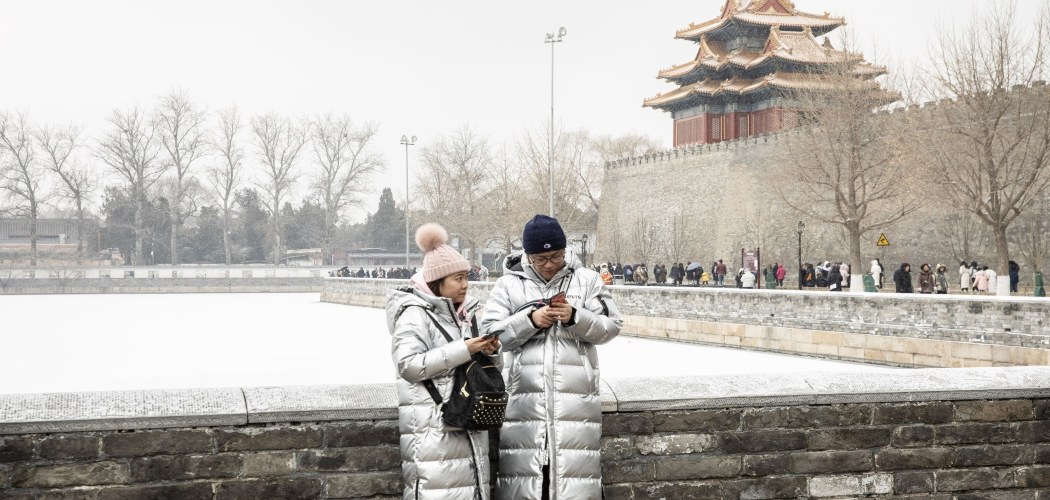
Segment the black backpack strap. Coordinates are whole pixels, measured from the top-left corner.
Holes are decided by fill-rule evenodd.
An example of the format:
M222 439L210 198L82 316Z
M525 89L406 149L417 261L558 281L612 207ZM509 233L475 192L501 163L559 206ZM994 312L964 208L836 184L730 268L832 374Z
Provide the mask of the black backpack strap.
M435 405L440 406L443 401L433 381L429 379L422 381L424 386L434 401ZM449 334L441 325L437 318L427 309L423 308L427 315L449 343L453 341L452 337Z

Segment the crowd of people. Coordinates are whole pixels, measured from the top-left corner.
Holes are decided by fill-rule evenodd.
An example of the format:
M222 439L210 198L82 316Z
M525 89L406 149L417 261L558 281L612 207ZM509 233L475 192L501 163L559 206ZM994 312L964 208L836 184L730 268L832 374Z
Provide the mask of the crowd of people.
M602 278L606 285L612 285L619 279L626 285L714 286L726 286L726 279L729 270L728 265L720 259L712 262L706 270L700 262L691 261L687 264L680 262L671 264L669 268L663 264L655 264L651 272L645 263L632 264L608 263L597 264L593 268ZM765 283L768 288L783 287L787 269L781 262L763 267L761 271ZM754 288L758 282L758 272L741 267L736 272L733 279L737 288Z
M329 277L369 278L388 279L408 279L417 272L416 268L399 267L395 268L385 268L377 267L370 270L366 270L362 266L356 271L350 270L346 265L334 271L329 271ZM485 281L488 279L489 271L484 265L472 264L468 271L467 275L468 281Z

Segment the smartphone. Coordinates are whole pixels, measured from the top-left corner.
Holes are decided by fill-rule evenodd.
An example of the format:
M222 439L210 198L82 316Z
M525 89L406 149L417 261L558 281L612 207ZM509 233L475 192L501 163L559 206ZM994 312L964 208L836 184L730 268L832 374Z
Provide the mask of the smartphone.
M481 338L486 340L491 339L491 338L500 336L503 332L504 331L501 330L497 331L490 331L480 337Z
M551 305L560 304L566 303L566 295L564 291L557 294L551 298L549 302Z

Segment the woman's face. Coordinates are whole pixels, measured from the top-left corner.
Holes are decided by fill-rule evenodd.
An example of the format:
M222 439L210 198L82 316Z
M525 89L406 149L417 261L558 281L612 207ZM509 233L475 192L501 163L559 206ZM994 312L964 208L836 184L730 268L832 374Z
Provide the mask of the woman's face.
M457 304L462 303L465 299L469 283L467 279L467 272L463 271L447 276L440 281L439 286L439 296L451 299L453 303Z

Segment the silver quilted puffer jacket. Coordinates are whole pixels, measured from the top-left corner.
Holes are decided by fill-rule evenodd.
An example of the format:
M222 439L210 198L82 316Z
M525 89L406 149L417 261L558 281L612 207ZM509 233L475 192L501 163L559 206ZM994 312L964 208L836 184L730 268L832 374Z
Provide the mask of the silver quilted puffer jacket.
M599 392L599 369L596 345L606 343L619 334L622 324L620 314L598 274L588 268L577 268L578 262L570 255L564 267L547 283L519 255L507 258L504 274L493 288L483 314L482 330L499 331L505 358L504 372L509 398L505 422L500 431L500 455L496 497L503 499L540 499L545 465L549 465L550 498L564 500L601 499L600 443L602 414ZM534 326L528 316L536 302L556 295L560 291L565 291L567 300L576 309L574 325L557 325L541 331Z
M394 289L389 293L386 308L388 327L392 335L392 358L397 371L397 381L400 441L404 487L403 499L438 499L485 500L490 497L489 443L487 431L469 431L446 426L441 419L441 412L422 382L429 379L433 381L443 400L447 401L451 392L453 369L471 359L466 344L460 339L470 337L470 323L479 309L479 302L468 297L463 321L457 321L451 300L424 293L411 287ZM434 325L424 308L437 319L454 340L450 344ZM496 354L494 361L500 366L500 356Z

